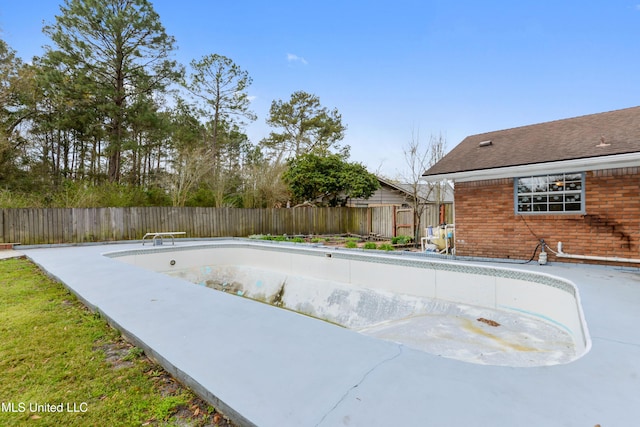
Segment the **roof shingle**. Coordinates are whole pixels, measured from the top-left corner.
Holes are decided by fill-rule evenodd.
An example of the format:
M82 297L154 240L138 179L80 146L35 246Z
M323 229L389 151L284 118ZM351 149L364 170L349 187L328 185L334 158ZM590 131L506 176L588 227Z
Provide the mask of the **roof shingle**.
M640 106L625 109L509 129L470 136L466 138L441 160L425 172L424 176L436 175L532 164L640 152ZM490 140L490 144L479 145Z

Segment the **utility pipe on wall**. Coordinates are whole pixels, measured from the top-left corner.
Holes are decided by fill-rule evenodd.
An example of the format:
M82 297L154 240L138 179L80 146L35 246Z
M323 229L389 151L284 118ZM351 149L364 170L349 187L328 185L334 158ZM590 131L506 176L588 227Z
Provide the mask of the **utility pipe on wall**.
M633 263L640 263L640 259L613 257L594 256L588 255L577 255L564 253L562 250L562 242L558 242L557 252L554 251L546 245L545 246L559 258L566 258L587 260L602 261L610 262Z

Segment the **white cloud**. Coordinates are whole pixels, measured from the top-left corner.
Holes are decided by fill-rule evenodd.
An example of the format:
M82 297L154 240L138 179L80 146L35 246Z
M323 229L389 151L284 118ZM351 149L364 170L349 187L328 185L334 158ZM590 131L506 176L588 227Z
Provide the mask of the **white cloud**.
M309 63L302 57L300 57L294 54L288 53L287 54L287 61L290 62L298 62L306 65Z

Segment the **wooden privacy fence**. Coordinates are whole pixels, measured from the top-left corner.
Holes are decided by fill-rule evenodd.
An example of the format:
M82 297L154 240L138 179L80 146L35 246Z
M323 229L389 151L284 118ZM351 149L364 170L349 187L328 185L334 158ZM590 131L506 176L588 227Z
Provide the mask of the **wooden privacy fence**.
M454 208L453 203L444 203L440 205L435 204L428 204L422 215L421 220L421 233L424 234L424 229L428 226L437 226L442 223L440 216L441 212L440 211L442 208L444 216L444 222L447 224L454 224Z
M394 222L394 212L396 208L395 206L384 206L380 207L368 208L370 223L369 231L374 234L382 236L393 236Z
M371 217L370 228L372 233L387 237L401 235L414 236L414 229L413 210L410 208L402 208L395 206L384 206L371 208ZM424 210L421 217L420 236L424 236L424 231L427 226L437 226L441 223L440 218L440 206L443 206L444 214L444 219L447 224L453 224L453 203L447 203L440 205L433 203L427 205Z
M76 243L98 241L131 240L141 239L146 232L175 231L185 231L187 237L209 237L246 236L254 234L332 234L345 233L368 234L370 225L368 208L308 208L286 209L183 208L163 207L132 207L128 208L44 208L22 209L0 209L0 243L19 243L25 245L35 244Z
M181 208L165 207L93 208L48 208L0 209L0 243L19 243L24 245L126 240L139 240L148 232L185 231L187 237L244 237L254 234L289 234L333 234L350 233L365 235L372 233L389 237L395 235L396 218L393 206L368 208L327 208L251 209L187 207Z

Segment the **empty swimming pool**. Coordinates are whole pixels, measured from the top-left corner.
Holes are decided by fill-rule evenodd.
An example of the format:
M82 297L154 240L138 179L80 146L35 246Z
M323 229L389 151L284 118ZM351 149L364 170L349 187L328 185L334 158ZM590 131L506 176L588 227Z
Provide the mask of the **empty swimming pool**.
M196 284L260 301L321 319L379 338L397 342L426 352L473 363L512 366L539 366L569 363L589 351L590 342L576 287L570 281L546 274L512 269L441 261L405 254L385 254L302 245L287 245L239 240L219 240L211 243L188 246L172 246L116 252L109 255L122 261L189 281Z

